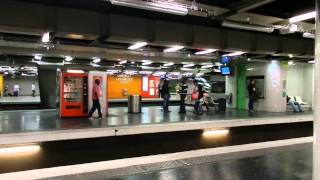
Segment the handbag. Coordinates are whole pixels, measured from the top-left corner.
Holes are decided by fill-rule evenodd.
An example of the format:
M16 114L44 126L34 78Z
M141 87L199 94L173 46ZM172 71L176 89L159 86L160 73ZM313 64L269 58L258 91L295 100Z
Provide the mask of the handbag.
M191 95L191 99L194 100L198 100L198 98L199 94L197 92L193 92Z

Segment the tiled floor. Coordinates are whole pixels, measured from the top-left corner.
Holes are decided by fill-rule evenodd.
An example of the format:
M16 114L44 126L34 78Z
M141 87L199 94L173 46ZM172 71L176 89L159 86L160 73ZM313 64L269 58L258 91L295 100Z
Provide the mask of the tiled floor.
M40 104L40 96L33 97L31 96L20 96L18 97L0 97L0 104Z
M281 113L261 112L255 112L251 114L244 110L229 109L226 113L217 113L213 111L199 115L193 114L192 107L188 107L188 111L187 114L178 114L179 107L171 107L171 113L163 113L160 107L143 107L141 114L127 114L127 108L118 107L116 108L110 108L108 117L100 121L91 121L85 118L59 119L55 110L32 110L10 111L0 111L0 134L7 133L39 131L61 130L66 129L88 128L105 127L109 127L129 125L154 124L163 123L194 121L201 121L210 120L214 121L236 119L241 119L265 117L279 117L303 115L311 114L311 112L300 113L298 114L290 112Z

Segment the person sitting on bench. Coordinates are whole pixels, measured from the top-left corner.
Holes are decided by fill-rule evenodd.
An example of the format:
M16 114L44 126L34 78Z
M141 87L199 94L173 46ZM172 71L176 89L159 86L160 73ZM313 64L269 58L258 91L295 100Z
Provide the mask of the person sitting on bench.
M295 113L296 112L303 112L303 111L300 104L292 99L290 99L292 98L287 96L287 104L291 106Z

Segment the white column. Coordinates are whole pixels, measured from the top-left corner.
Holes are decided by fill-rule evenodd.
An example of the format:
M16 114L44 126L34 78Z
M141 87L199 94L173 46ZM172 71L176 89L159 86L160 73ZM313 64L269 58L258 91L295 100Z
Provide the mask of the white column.
M315 51L315 70L314 75L315 73L314 94L314 101L315 105L314 112L314 134L313 155L313 180L320 180L320 28L319 15L320 9L319 4L320 6L320 0L316 0L316 9L317 13L316 22L316 30Z

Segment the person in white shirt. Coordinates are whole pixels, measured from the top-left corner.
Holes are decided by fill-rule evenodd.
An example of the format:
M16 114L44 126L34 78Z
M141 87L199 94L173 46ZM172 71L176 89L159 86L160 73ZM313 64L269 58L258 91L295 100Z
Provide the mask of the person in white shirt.
M34 85L33 83L31 87L32 91L32 96L35 97L36 89L35 83Z
M16 82L15 86L14 84L13 93L15 97L19 96L19 92L20 88L18 84Z

